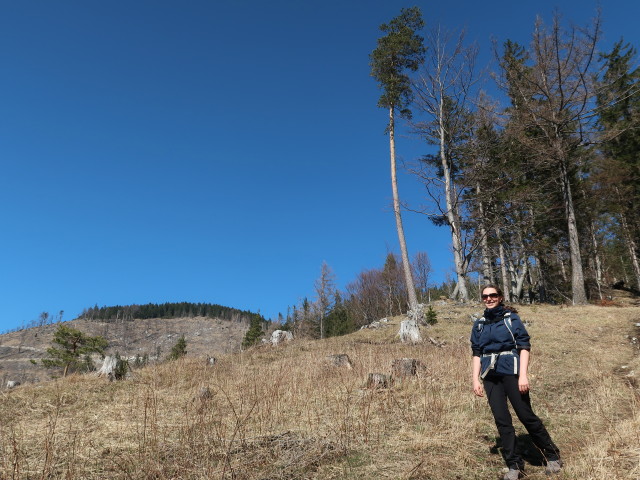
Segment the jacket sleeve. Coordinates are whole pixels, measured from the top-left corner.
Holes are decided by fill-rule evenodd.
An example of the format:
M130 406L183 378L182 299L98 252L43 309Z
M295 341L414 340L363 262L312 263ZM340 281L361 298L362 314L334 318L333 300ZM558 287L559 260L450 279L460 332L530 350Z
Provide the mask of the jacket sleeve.
M516 342L516 346L518 350L530 350L531 346L530 341L530 337L522 321L518 315L512 314L511 316L513 333Z
M481 356L480 336L480 332L477 327L478 327L479 320L476 320L473 325L470 338L472 353L473 356Z

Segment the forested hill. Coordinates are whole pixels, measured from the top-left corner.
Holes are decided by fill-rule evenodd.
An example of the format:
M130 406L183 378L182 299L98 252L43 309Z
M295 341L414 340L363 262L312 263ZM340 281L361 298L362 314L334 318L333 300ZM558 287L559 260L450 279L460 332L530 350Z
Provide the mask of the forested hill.
M258 313L214 304L200 303L178 302L180 303L172 303L118 306L105 306L101 307L95 306L84 310L78 318L85 320L90 320L106 322L125 320L164 318L181 318L204 317L240 321L249 321L256 318L262 321L267 321Z

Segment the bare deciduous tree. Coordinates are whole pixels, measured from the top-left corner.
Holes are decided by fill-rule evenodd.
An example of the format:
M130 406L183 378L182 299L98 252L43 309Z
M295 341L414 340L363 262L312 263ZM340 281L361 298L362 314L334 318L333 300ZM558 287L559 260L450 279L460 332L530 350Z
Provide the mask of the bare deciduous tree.
M419 293L419 300L422 304L426 301L430 301L429 288L429 283L432 269L428 254L425 252L419 251L414 256L414 260L412 265L417 289Z
M471 133L471 119L468 102L471 89L475 82L474 70L477 53L477 46L464 46L465 33L448 32L438 26L429 32L426 38L427 58L414 85L417 107L426 116L428 120L414 123L416 130L429 143L438 147L437 156L427 156L428 164L436 170L436 175L430 174L429 170L413 170L422 178L438 211L429 214L437 221L448 226L451 234L454 263L457 280L456 290L459 300L468 301L467 274L471 253L465 245L462 221L463 213L463 195L466 189L473 185L472 179L462 177L463 170L461 146Z
M314 285L316 296L315 308L318 316L319 330L321 339L324 338L325 330L324 320L330 311L332 303L332 296L335 291L335 277L331 269L327 263L323 261L321 268L321 273L319 278L315 281Z

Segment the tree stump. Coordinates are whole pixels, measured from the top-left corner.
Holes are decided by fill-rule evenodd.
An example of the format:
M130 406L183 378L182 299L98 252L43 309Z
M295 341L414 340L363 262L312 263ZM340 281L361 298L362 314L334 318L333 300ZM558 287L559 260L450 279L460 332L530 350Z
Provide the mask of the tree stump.
M422 362L416 359L410 358L402 358L393 360L392 365L392 375L395 376L402 377L415 376L420 368L424 368Z
M285 341L289 341L293 340L293 335L291 332L287 331L280 330L276 330L272 333L271 338L271 344L275 346Z
M107 355L104 359L101 368L96 372L99 377L105 376L112 380L115 378L115 371L117 364L117 360L115 356L111 356Z
M416 321L412 319L406 319L401 322L400 330L399 333L400 339L402 343L417 343L421 341L421 336L420 331L418 325Z
M369 373L368 376L365 387L375 389L386 389L391 387L392 383L392 377L389 375L378 373Z
M334 354L326 356L326 362L329 366L340 367L344 367L350 370L353 368L352 364L348 355L346 354Z

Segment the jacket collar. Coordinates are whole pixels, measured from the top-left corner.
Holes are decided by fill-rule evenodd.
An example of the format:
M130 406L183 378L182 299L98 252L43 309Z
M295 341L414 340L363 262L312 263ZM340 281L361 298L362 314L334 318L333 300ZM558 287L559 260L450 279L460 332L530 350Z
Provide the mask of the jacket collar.
M491 323L502 320L503 317L507 310L503 305L499 305L491 309L485 309L484 313L484 317L488 323Z

